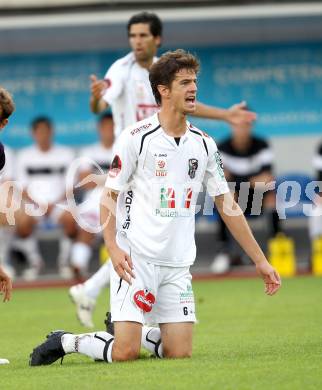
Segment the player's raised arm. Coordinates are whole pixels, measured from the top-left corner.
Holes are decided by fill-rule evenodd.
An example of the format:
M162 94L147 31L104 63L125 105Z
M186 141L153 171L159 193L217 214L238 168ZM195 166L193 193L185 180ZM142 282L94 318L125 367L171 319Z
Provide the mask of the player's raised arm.
M92 112L97 114L103 111L108 108L108 106L107 102L102 99L102 97L107 87L106 82L103 80L99 79L98 80L96 75L91 75L90 78L90 88L91 92L90 101L90 108Z
M225 224L236 240L251 259L255 263L257 271L264 281L265 285L265 294L272 295L277 292L281 285L280 277L276 270L269 264L265 256L254 237L245 218L241 209L230 193L226 193L226 194L213 197L215 203L218 211Z
M245 111L246 102L242 102L234 105L228 109L223 109L211 106L206 105L199 102L197 102L195 114L191 114L195 116L209 119L220 120L224 121L232 125L239 125L245 123L252 123L256 118L256 113L246 110Z

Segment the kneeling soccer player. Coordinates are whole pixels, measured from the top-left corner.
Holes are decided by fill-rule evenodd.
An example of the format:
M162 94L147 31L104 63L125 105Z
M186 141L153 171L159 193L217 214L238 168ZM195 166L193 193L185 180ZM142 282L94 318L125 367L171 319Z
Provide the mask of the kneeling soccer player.
M104 237L113 265L111 277L111 309L115 330L114 336L106 332L99 332L76 335L60 331L52 332L43 343L32 351L30 365L50 364L66 354L78 352L94 359L108 362L138 359L141 345L159 357L176 358L190 357L192 353L192 337L195 318L195 307L189 268L195 258L194 223L195 205L202 183L206 184L221 216L236 239L256 265L258 271L264 280L267 294L273 295L280 287L280 277L269 264L254 238L240 209L231 196L225 179L219 153L214 140L187 122L186 115L194 112L196 105L196 76L200 65L195 57L181 50L163 55L150 69L150 82L157 102L161 107L159 113L124 130L115 145L115 156L110 169L101 203L101 221L104 227ZM161 328L147 328L144 323L158 323Z

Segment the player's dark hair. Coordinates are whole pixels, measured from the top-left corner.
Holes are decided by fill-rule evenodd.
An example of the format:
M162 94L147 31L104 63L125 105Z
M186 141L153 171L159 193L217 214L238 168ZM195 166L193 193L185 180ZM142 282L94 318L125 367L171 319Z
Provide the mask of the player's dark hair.
M8 91L4 88L0 86L0 122L5 119L9 118L9 116L13 113L15 109L15 105L12 97Z
M132 16L128 22L127 27L128 34L130 33L130 29L133 24L138 24L140 23L145 24L149 24L151 34L155 37L162 36L162 23L160 19L156 14L147 12L142 12Z
M31 123L31 129L34 131L40 124L44 124L50 129L54 128L53 127L52 121L48 117L44 116L40 116L35 118L34 118Z
M163 85L169 87L174 79L177 72L183 69L193 70L194 72L198 73L200 67L199 62L197 58L191 54L181 49L174 51L170 51L163 54L157 62L152 65L149 76L150 82L155 99L157 104L161 104L161 97L158 88L159 85Z
M113 121L113 117L112 113L108 112L106 112L99 116L98 121L98 123L101 123L103 120L108 119Z

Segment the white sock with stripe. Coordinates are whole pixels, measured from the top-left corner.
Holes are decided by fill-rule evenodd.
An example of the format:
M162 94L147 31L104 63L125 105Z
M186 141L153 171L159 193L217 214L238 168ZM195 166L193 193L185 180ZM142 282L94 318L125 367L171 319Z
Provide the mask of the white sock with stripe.
M99 360L109 362L107 363L112 363L112 351L114 340L114 336L106 332L100 331L100 332L81 334L77 335L69 334L64 334L61 339L63 348L66 354L75 353L80 353L89 357L95 360Z
M159 358L163 358L163 349L161 339L161 333L160 328L156 327L152 327L144 326L142 328L142 332L141 345L150 352L154 355Z

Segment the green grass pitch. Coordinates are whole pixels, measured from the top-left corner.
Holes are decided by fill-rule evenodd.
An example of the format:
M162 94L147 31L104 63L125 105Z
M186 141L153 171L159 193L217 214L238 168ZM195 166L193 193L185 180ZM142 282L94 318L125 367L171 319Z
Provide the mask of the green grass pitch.
M69 300L66 289L31 290L15 291L11 303L0 306L0 357L10 359L11 365L0 366L0 389L38 390L53 389L57 390L74 389L218 389L260 389L322 389L322 279L310 277L299 277L294 279L284 280L282 290L274 297L265 297L261 280L229 280L198 282L194 283L199 322L195 327L194 350L192 359L176 360L159 360L150 358L144 352L141 359L135 362L112 364L96 363L81 355L68 355L61 366L59 362L47 367L28 367L28 357L32 348L43 340L47 332L54 329L63 329L80 333L85 330L79 326L74 313L74 308ZM95 314L97 330L103 329L103 319L106 308L107 292L100 297Z

